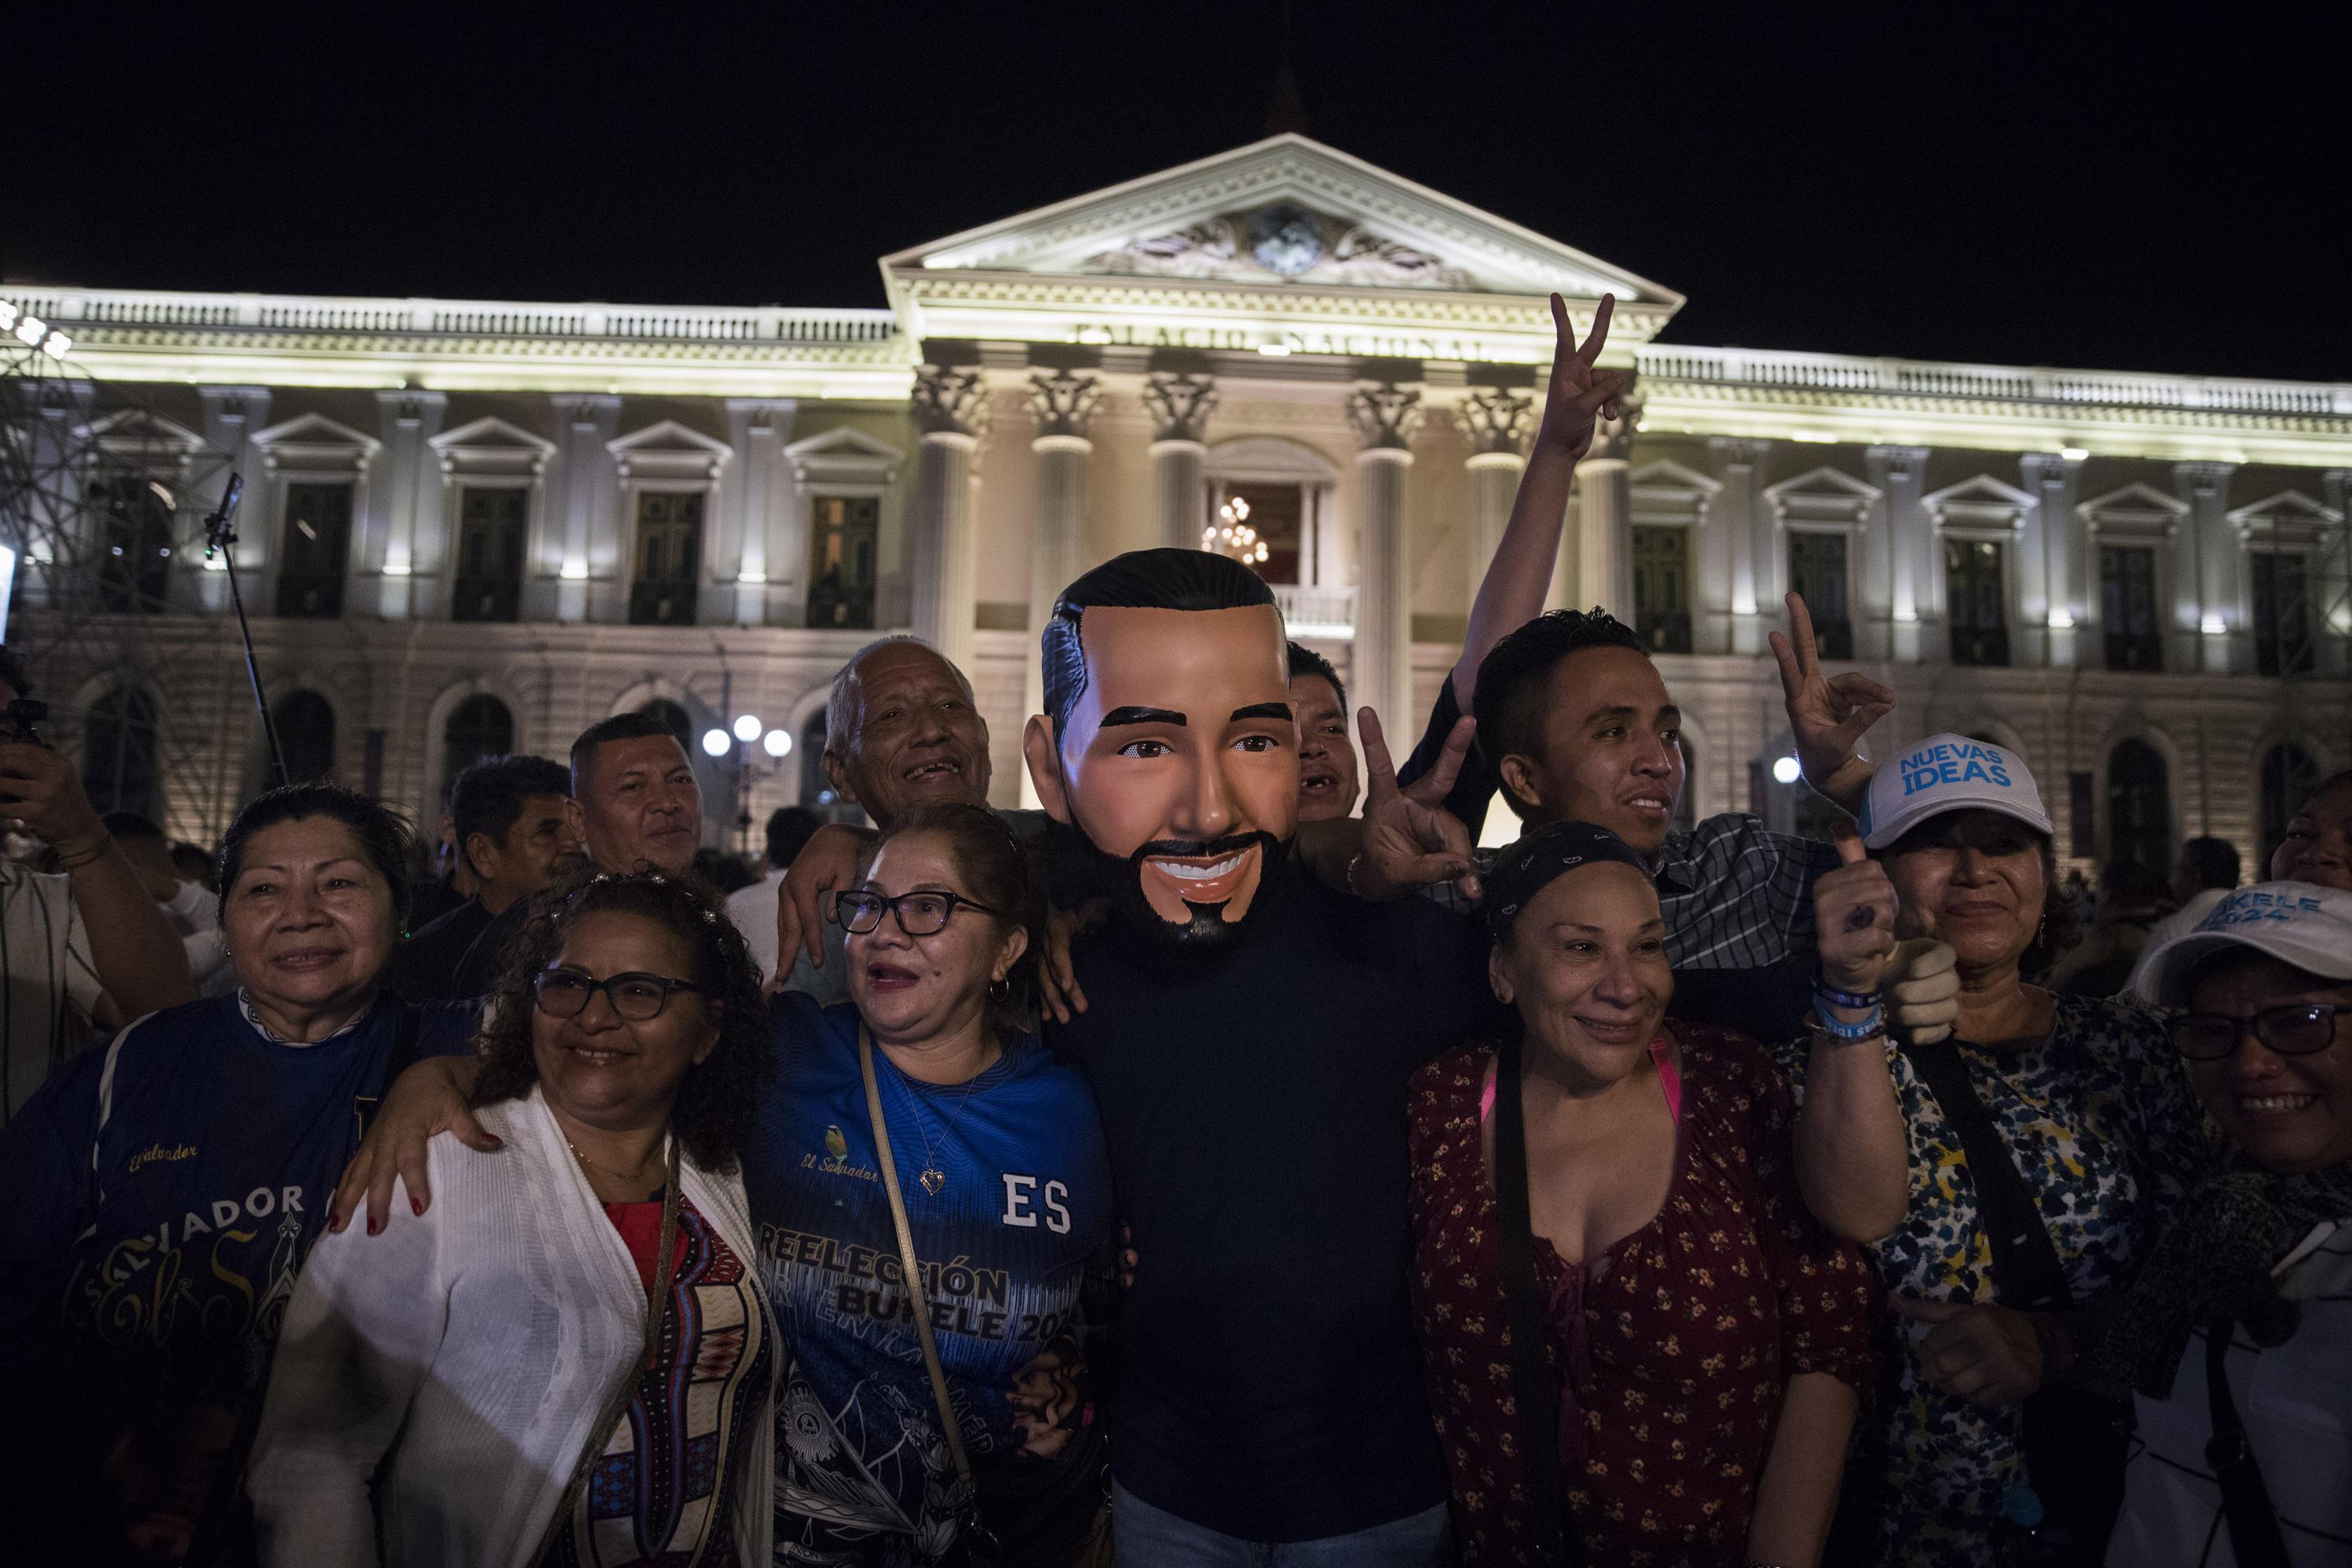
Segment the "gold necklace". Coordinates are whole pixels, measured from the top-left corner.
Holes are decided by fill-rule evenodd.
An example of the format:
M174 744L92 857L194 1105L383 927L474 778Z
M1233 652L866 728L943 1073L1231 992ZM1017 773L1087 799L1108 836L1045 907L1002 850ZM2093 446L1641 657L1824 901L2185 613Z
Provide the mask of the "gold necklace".
M641 1182L644 1165L643 1162L635 1173L625 1173L589 1159L567 1135L565 1141L567 1148L578 1163L589 1170L601 1172L614 1180L633 1184ZM660 1148L667 1149L667 1140Z

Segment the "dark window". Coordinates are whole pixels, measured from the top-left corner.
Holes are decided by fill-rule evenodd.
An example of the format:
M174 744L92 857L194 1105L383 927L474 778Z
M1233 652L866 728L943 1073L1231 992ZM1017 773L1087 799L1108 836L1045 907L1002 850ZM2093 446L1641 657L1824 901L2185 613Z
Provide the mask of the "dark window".
M1689 529L1677 526L1636 526L1631 530L1637 633L1645 647L1654 653L1689 653L1692 648L1690 605Z
M2151 547L2107 546L2100 548L2100 616L2106 668L2114 670L2160 670L2163 661L2156 584L2156 552Z
M1999 542L1947 540L1944 543L1951 656L1954 664L1979 666L2007 666L2010 661L2002 552Z
M290 693L272 706L272 717L283 752L289 784L331 778L335 755L335 714L330 702L316 691L301 689Z
M293 484L287 487L277 605L279 616L333 618L341 614L354 489L350 484Z
M462 489L457 567L453 589L452 619L463 622L512 622L519 616L529 495L525 489L471 486Z
M2267 879L2269 867L2295 810L2319 782L2319 768L2310 756L2294 744L2281 743L2264 752L2260 770L2260 856L2255 868L2255 880Z
M701 492L672 493L646 492L638 498L635 563L628 607L630 624L680 626L694 624L700 568L704 496Z
M463 700L448 715L444 724L442 775L436 798L444 811L447 807L449 790L460 771L480 760L509 754L514 747L514 725L511 712L503 701L491 695L478 693Z
M1803 598L1814 627L1819 653L1825 658L1846 659L1853 658L1848 578L1848 539L1843 533L1792 532L1790 541L1790 587Z
M2312 668L2313 652L2309 628L2305 561L2300 554L2263 552L2251 555L2254 627L2259 674L2269 676L2305 672Z
M874 627L879 508L878 498L820 495L814 500L810 572L804 624L812 626L866 629Z
M1268 551L1265 562L1250 562L1253 570L1268 584L1296 584L1303 582L1305 537L1303 486L1294 485L1227 485L1228 500L1246 509L1240 516ZM1221 515L1211 520L1212 526L1223 526L1226 520Z
M2108 761L2109 860L2135 860L2163 879L2170 874L2172 827L2167 766L2161 755L2147 742L2126 739L2115 747Z
M90 485L90 505L98 519L99 608L110 613L152 612L163 608L168 591L173 547L173 507L145 477L118 470L100 475Z
M153 699L144 689L116 688L94 702L87 716L82 788L92 806L100 813L124 810L160 819L157 794L157 709Z

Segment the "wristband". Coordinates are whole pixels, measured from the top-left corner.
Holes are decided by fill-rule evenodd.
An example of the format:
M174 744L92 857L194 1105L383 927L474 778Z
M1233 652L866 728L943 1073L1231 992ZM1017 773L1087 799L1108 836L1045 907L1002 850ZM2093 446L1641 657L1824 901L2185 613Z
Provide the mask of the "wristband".
M1849 1042L1871 1038L1885 1033L1885 1013L1882 1006L1873 1005L1864 1019L1853 1024L1843 1023L1827 1016L1825 1011L1817 1009L1811 1026L1815 1031L1841 1041Z
M105 857L115 844L110 833L102 831L95 844L77 857L68 859L60 852L58 863L61 871L69 872L95 863Z
M1813 988L1816 1000L1848 1008L1864 1008L1878 1005L1882 994L1876 990L1865 993L1851 993L1832 986L1821 965L1817 961L1813 976Z

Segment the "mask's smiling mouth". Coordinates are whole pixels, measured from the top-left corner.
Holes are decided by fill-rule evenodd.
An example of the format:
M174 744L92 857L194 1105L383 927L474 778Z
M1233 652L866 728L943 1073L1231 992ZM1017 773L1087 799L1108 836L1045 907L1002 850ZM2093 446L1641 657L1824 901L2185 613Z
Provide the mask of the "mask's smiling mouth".
M1197 905L1216 905L1227 902L1234 896L1259 853L1255 845L1223 857L1155 857L1145 859L1144 866L1183 902Z

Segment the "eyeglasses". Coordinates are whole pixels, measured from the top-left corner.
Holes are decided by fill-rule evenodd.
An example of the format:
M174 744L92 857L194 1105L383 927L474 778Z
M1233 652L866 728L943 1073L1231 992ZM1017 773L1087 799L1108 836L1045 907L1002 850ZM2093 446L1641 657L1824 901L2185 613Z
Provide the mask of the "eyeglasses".
M838 892L835 898L835 920L851 934L867 934L877 930L886 910L891 913L902 932L912 938L934 934L942 930L958 906L992 916L1000 911L952 892L919 891L891 897L870 891L859 890Z
M2234 1054L2243 1033L2250 1030L2263 1046L2281 1056L2311 1055L2327 1047L2335 1037L2337 1016L2347 1009L2337 1004L2295 1004L2264 1010L2246 1017L2206 1013L2187 1014L2171 1023L2171 1037L2176 1048L2187 1059L2205 1061L2226 1059Z
M646 1022L660 1016L673 992L705 993L708 988L691 983L649 973L626 972L598 982L578 969L551 968L534 976L533 986L539 1010L551 1017L566 1020L581 1014L597 991L604 992L615 1015L626 1022Z

